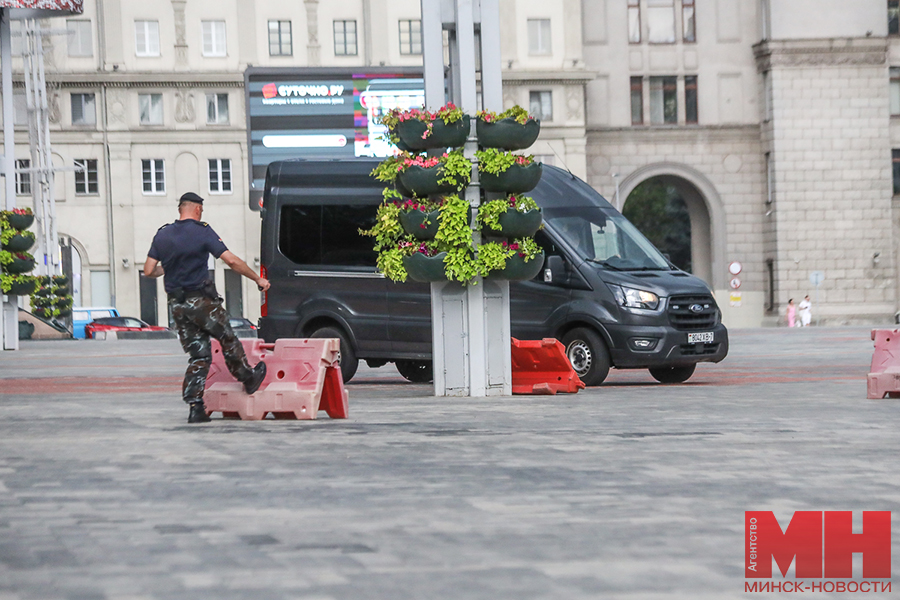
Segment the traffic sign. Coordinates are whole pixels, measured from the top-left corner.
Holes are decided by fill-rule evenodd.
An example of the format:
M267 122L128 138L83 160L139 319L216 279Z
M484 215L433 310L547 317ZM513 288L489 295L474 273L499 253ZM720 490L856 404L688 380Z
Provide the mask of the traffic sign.
M825 275L823 271L814 271L809 274L809 279L812 284L817 287L824 281Z

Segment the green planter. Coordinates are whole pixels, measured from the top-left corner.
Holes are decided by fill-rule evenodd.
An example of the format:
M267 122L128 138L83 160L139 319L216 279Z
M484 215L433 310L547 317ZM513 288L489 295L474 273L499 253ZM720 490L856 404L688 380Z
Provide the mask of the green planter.
M488 276L489 279L498 279L514 281L518 281L529 280L535 277L541 270L544 264L544 252L527 261L517 254L510 258L506 262L506 267L501 271L493 271Z
M69 277L65 275L56 275L52 277L52 282L59 286L66 286L69 282Z
M529 120L523 125L518 123L512 118L506 118L490 123L485 122L480 119L476 121L476 132L479 146L486 148L499 148L507 150L520 150L530 147L536 140L540 131L540 122L536 120Z
M441 252L433 257L428 257L421 253L416 253L411 256L403 258L403 264L411 280L421 282L429 282L446 281L447 277L445 272L444 265L445 252Z
M52 317L52 309L48 308L38 307L32 308L32 314L38 317L46 319Z
M28 236L21 234L14 234L7 243L3 245L3 248L11 252L21 252L26 251L34 245L35 241L35 236Z
M517 238L530 237L534 235L540 227L542 220L541 209L535 209L524 212L520 212L514 209L510 209L505 213L500 215L498 219L501 229L497 230L487 226L482 228L482 233L488 236L510 238Z
M8 221L11 227L20 230L28 229L34 221L34 214L20 214L12 213L8 215Z
M12 282L9 292L4 292L9 295L24 296L30 296L34 292L36 285L36 281L21 282Z
M440 224L440 209L435 210L427 213L417 210L413 210L399 213L399 220L405 231L419 240L430 240L434 239Z
M427 129L426 124L418 119L414 119L398 123L396 129L397 134L404 145L414 150L422 150L438 148L458 147L464 145L470 130L470 118L467 114L462 119L446 125L440 117L436 118L432 123L432 133L423 140L422 136Z
M60 318L61 317L65 317L71 315L71 307L60 307L61 308L58 308Z
M68 285L58 285L54 293L57 296L65 296L71 293Z
M480 173L481 188L489 192L524 193L530 191L537 185L540 180L542 172L542 163L535 162L526 166L514 164L505 171L496 175L485 172Z
M50 288L42 286L38 288L36 292L34 292L36 296L51 296L52 292Z
M32 299L33 306L38 307L49 307L53 305L54 301L53 297L49 296L43 296L35 295Z
M402 186L416 196L422 197L431 195L456 193L461 186L457 184L438 183L438 180L443 177L441 164L428 168L424 168L417 166L411 166L399 174L399 180Z
M5 265L4 269L7 273L16 274L20 274L29 272L35 267L35 261L32 259L20 259L14 256L12 263Z

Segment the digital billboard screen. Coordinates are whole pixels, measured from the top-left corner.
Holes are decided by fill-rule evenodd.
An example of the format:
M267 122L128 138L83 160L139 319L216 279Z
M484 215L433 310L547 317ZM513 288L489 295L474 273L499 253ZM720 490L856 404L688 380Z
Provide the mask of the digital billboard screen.
M245 74L245 82L251 178L250 208L259 211L264 188L266 168L272 161L295 158L324 159L370 157L380 158L391 156L397 149L387 139L386 129L376 121L385 112L394 108L406 109L424 106L424 81L420 70L391 69L249 68Z

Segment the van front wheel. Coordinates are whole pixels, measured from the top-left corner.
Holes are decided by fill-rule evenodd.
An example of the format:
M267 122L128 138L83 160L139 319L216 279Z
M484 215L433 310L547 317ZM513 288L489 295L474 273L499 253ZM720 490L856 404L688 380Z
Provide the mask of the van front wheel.
M693 374L697 364L687 366L679 367L662 367L649 369L650 374L659 382L665 384L669 384L682 383L688 380Z
M611 365L608 351L602 338L594 330L587 328L575 328L566 334L562 339L568 359L579 378L588 386L600 385L606 379Z
M340 352L338 357L338 361L341 371L343 382L346 383L350 381L355 374L358 368L359 361L347 337L341 330L330 327L325 327L315 331L309 338L336 338L340 340Z
M398 371L404 378L413 383L427 383L433 381L433 363L430 361L408 360L397 360L395 363Z

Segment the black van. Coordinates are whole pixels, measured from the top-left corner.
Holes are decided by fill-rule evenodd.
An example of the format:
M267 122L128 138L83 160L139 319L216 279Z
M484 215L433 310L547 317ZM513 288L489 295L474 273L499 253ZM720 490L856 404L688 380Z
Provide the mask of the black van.
M728 353L728 337L716 302L705 282L674 267L642 234L590 186L562 169L545 166L540 184L530 194L542 208L546 227L535 238L545 251L545 266L534 280L510 283L511 334L518 339L556 338L562 341L573 366L586 385L599 385L607 376L609 368L647 368L660 383L680 383L692 376L697 362L720 362ZM353 377L361 358L374 367L393 361L404 378L417 382L430 381L432 342L430 284L392 282L376 271L372 239L358 235L358 230L372 227L383 186L369 175L378 161L362 160L294 160L274 162L268 166L262 218L261 266L272 285L263 302L259 336L270 342L282 337L340 337L344 381Z

